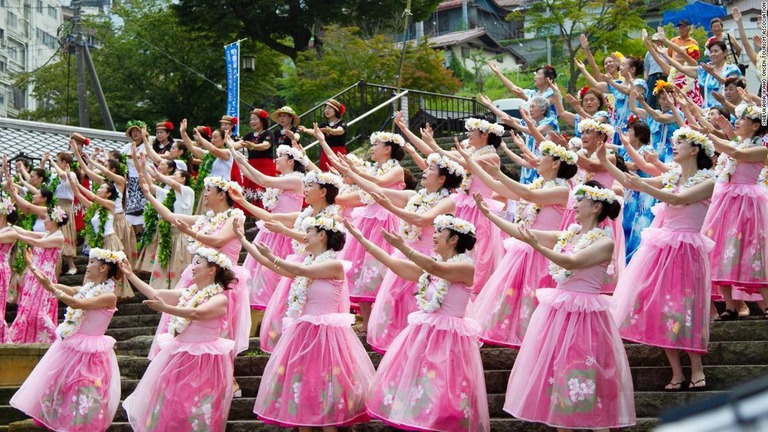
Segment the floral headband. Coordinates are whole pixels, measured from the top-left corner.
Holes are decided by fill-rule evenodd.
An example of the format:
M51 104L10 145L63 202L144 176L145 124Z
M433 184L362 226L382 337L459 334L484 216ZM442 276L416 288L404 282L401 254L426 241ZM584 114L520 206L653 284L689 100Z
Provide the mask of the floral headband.
M387 132L374 132L370 137L370 141L371 145L375 144L377 141L381 141L382 143L386 143L390 142L398 145L404 148L405 142L403 137L399 134Z
M302 152L297 149L286 145L282 145L278 147L276 153L277 157L287 155L297 162L302 164L305 168L309 163L308 158Z
M589 92L590 88L589 86L584 86L579 90L578 95L578 99L581 101L585 95Z
M735 108L735 113L737 118L748 118L752 120L760 120L762 113L762 109L754 105L741 104Z
M224 269L229 270L232 268L232 261L224 254L219 252L214 249L206 247L199 247L195 253L196 255L206 259L210 263L214 264Z
M126 260L126 256L124 252L120 251L114 251L106 249L96 248L91 248L89 252L89 258L112 263L116 264L125 260Z
M623 62L625 58L625 57L621 52L615 51L616 52L612 52L611 55L612 56Z
M434 218L434 226L437 231L448 229L465 234L475 235L476 229L473 224L465 220L449 215L440 215Z
M302 223L302 230L307 231L309 228L314 227L320 230L329 231L339 232L343 232L343 227L341 223L337 220L333 218L325 217L316 217L312 218L305 218Z
M466 171L461 165L447 157L440 155L437 153L433 153L428 156L427 161L428 164L435 164L440 167L446 169L450 174L458 176L462 178L462 179L466 177Z
M673 134L673 140L676 142L682 139L691 144L698 146L703 149L706 155L711 158L715 153L715 149L712 141L703 134L686 127L676 130Z
M577 137L573 137L575 138L571 138L568 142L568 146L569 150L574 151L580 150L582 148L583 144L582 140Z
M368 162L351 153L350 153L346 155L347 160L348 160L355 166L361 168L367 167L369 164Z
M663 80L657 80L653 90L653 94L656 95L660 93L661 91L670 90L670 91L673 89L674 85L670 83Z
M211 177L206 177L204 181L204 185L206 189L210 187L216 187L221 190L227 192L231 189L242 192L241 186L237 183L233 181L228 181L221 177L217 176Z
M616 200L616 194L610 189L599 188L591 186L583 185L579 185L574 191L574 195L578 198L585 198L592 201L602 201L607 202L613 204Z
M4 196L0 201L0 214L7 215L11 213L15 210L15 206L13 201L8 197Z
M579 132L583 133L588 130L592 130L605 135L610 138L614 136L614 130L613 126L605 123L601 123L596 121L592 119L584 119L579 122Z
M578 156L575 152L567 150L567 149L552 142L547 140L542 142L539 146L539 151L543 154L545 154L558 159L570 165L575 165L578 160Z
M601 117L610 118L610 114L606 111L604 110L599 110L601 111L597 111L592 117L594 118Z
M491 123L485 120L481 119L474 118L470 118L465 121L465 127L466 131L479 130L484 133L491 133L496 135L500 137L504 135L504 127L501 125L495 123Z
M64 219L67 215L65 211L59 206L56 206L51 209L50 213L50 217L54 222L59 223L63 222Z
M341 188L343 184L342 178L337 175L330 173L324 172L320 172L312 170L304 176L304 184L307 185L314 183L327 185L331 185L337 188Z

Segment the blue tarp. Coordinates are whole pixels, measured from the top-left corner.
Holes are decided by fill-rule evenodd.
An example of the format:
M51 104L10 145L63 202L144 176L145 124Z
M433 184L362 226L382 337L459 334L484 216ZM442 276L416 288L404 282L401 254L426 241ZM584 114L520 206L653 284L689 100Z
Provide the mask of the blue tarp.
M709 34L710 30L710 22L712 18L727 16L726 7L713 5L702 1L697 1L690 4L681 9L671 10L663 13L663 25L670 23L677 24L680 20L685 19L691 22L692 26L702 26Z

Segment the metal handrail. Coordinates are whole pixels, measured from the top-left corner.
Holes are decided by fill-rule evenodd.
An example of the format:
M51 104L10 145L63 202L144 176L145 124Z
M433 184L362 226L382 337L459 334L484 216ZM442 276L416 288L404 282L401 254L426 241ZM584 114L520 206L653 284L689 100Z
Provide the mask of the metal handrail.
M348 127L364 119L380 109L385 107L409 93L409 90L404 90L391 98L370 110L347 123ZM319 140L315 140L303 149L307 150L318 144Z

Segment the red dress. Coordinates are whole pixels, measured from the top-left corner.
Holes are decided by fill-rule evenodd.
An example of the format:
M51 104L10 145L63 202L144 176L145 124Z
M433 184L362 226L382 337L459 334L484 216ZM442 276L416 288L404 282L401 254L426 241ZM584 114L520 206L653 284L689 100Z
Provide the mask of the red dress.
M248 159L250 165L264 174L270 176L276 176L277 173L274 160L274 145L270 145L269 149L261 150L248 150ZM246 199L261 207L261 203L258 199L258 192L263 191L263 187L243 176L242 183L243 188ZM271 134L266 130L259 133L252 132L244 136L243 140L258 144L270 141Z

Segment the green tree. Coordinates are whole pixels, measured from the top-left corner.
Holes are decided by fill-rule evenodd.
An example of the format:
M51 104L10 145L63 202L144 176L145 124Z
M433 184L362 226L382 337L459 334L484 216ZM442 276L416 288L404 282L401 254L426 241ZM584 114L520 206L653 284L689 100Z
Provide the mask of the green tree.
M552 37L552 47L564 46L569 79L568 92L574 92L580 74L574 62L582 51L579 39L580 33L586 35L592 47L604 47L607 52L628 48L626 42L632 39L629 35L638 31L646 25L642 17L647 10L648 2L644 0L619 0L611 2L591 0L540 0L531 4L526 10L509 14L508 19L525 20L527 31L537 31L537 37ZM674 0L663 4L663 10L679 7L684 1Z
M204 29L230 35L236 38L248 38L262 43L277 52L296 60L299 54L313 46L320 52L325 41L324 28L334 24L344 26L353 25L375 31L383 20L388 20L394 15L401 15L406 5L407 0L181 0L176 8L182 22L188 27L200 30ZM424 20L434 11L440 0L413 0L411 8L413 22Z
M224 44L230 42L233 38L222 38L213 32L191 31L183 26L174 12L168 8L169 3L161 0L133 0L130 4L118 5L112 11L122 20L122 25L103 19L89 19L83 26L93 32L102 45L90 51L116 127L120 129L129 119L141 119L150 123L166 119L177 123L187 117L192 124L216 124L225 108L226 92L220 90L215 83L225 84ZM34 97L47 102L40 109L24 113L25 118L62 123L68 116L70 124L78 124L75 59L64 53L60 60L33 73L17 77L17 84L34 83ZM241 98L249 103L262 105L274 97L274 83L280 72L280 57L260 43L244 42L242 51L255 55L259 73L241 75ZM88 103L92 127L104 127L93 92L89 86ZM241 114L248 113L248 107L241 102Z

